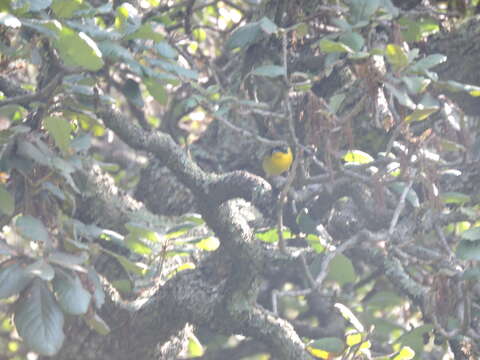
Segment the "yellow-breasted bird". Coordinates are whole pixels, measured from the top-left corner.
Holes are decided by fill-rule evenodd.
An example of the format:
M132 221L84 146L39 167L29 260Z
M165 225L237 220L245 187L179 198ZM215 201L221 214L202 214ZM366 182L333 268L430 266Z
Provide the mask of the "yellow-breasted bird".
M263 160L262 165L264 171L268 177L272 176L276 176L288 171L292 163L293 159L293 155L290 147L286 145L281 146L276 146L269 150Z

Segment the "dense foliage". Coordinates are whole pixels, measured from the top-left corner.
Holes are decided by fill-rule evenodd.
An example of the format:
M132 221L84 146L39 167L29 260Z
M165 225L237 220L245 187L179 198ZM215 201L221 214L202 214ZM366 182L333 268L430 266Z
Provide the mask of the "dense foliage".
M478 118L480 79L477 71L480 1L306 0L150 0L122 2L105 0L4 0L0 2L0 261L0 359L28 359L34 353L59 359L171 359L196 357L207 359L475 359L480 357L480 270L480 223L479 219L480 147ZM289 173L266 179L260 163L273 147L288 144L296 156Z

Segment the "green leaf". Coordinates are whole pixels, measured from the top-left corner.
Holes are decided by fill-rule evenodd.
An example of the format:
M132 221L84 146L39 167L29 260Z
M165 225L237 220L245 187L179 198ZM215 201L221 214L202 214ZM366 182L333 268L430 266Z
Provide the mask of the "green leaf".
M1 212L6 215L11 215L14 213L15 207L15 202L14 198L9 192L3 184L0 184L0 212Z
M207 37L207 34L205 30L200 28L197 28L193 30L192 33L193 36L196 41L201 42L205 41Z
M94 40L84 33L82 32L79 33L55 20L46 23L45 27L55 32L57 36L54 40L54 44L66 66L75 67L82 67L88 70L97 71L103 67L104 63L101 52Z
M28 347L41 355L52 356L56 354L60 349L63 343L65 337L63 331L64 317L62 312L45 282L39 279L35 279L32 284L19 300L16 305L14 316L14 323L19 334L23 339Z
M418 107L410 114L406 116L404 120L405 122L422 121L426 119L431 115L439 110L440 109L436 106L432 107L424 107L420 105L418 105Z
M394 44L389 44L386 46L386 50L385 52L387 60L394 68L395 71L398 71L405 67L409 64L409 60L408 55L403 48L398 45Z
M278 29L277 25L268 18L266 17L262 17L264 18L260 19L259 24L261 28L266 34L270 35L275 33L279 30Z
M306 237L306 239L310 247L312 247L316 253L322 253L325 251L325 247L321 244L320 238L316 235L312 234L308 234Z
M363 325L350 309L344 305L340 303L337 303L333 306L338 309L343 317L351 323L356 330L360 333L366 332L365 331L365 329Z
M307 345L310 349L321 350L322 350L329 353L339 354L343 352L345 345L344 341L338 338L334 337L327 337L319 339L318 339Z
M348 151L343 157L343 160L348 163L357 164L367 164L374 161L373 157L372 157L367 153L364 152L360 150L350 150L352 151Z
M440 82L438 84L441 88L445 88L450 91L455 92L466 92L470 94L471 96L476 97L480 96L480 87L472 85L462 83L452 80L448 80L450 81Z
M442 54L433 54L421 59L410 66L410 70L414 72L423 72L444 62L446 62L447 58L448 57Z
M25 158L30 159L41 165L45 166L50 167L52 166L51 161L51 157L53 157L53 154L45 153L32 143L23 139L19 139L17 142L17 154Z
M468 195L462 193L456 192L445 192L439 195L442 201L446 204L450 204L463 205L471 201L471 197Z
M109 334L111 330L110 329L106 322L95 312L93 315L89 315L84 317L85 321L90 328L94 330L101 335L105 336Z
M47 263L44 259L41 259L31 264L25 268L25 272L32 275L36 276L43 280L47 281L51 281L54 277L55 275L55 271L51 265Z
M0 12L0 24L11 28L17 28L21 27L22 23L21 22L18 18L11 14L4 12Z
M26 7L27 11L34 12L38 12L47 9L51 4L52 0L15 0L17 1L13 1L11 5L12 5L14 9L21 9Z
M196 245L197 248L207 251L213 251L217 250L220 245L220 241L215 237L208 237L203 239L199 242Z
M345 44L327 39L321 39L318 43L320 50L326 53L352 53L354 52L350 47Z
M91 294L84 288L80 279L76 274L69 274L63 271L59 271L53 282L53 288L57 296L58 301L62 309L68 314L77 315L85 314L89 307L91 299Z
M71 147L77 152L85 152L89 150L92 144L92 136L89 134L82 133L77 136L71 141Z
M202 345L198 339L194 334L189 335L188 348L188 354L189 358L191 358L200 357L204 355L205 351Z
M32 276L26 273L23 266L18 262L13 262L9 260L2 263L0 267L0 299L7 298L17 294L24 290L31 281L32 280Z
M130 34L126 36L125 36L124 40L139 39L153 40L154 42L158 42L164 39L164 36L159 33L153 29L151 24L150 23L146 23L144 24L143 24L136 30Z
M259 41L262 36L263 38L264 33L258 22L253 22L245 25L236 29L230 36L227 40L225 44L226 49L230 51L237 48L244 48Z
M12 247L1 240L0 241L0 255L5 255L9 257L12 257L18 255L17 251Z
M420 206L420 201L416 192L411 188L410 188L406 196L406 200L415 208L419 208ZM402 195L406 185L405 182L394 182L389 185L389 187L399 195Z
M99 276L94 267L89 267L88 270L88 275L87 275L90 286L90 291L93 287L93 297L94 303L97 308L101 308L105 301L105 293L102 285Z
M391 92L399 102L401 105L405 106L410 109L415 110L417 106L411 99L408 95L406 91L404 89L400 90L388 83L384 83L385 87L389 90L390 94Z
M375 293L372 297L368 299L367 306L375 310L379 310L386 309L400 305L405 301L394 292L388 291L380 291Z
M317 227L319 224L319 220L314 219L310 214L309 214L307 209L302 209L299 215L297 216L296 221L299 227L300 231L306 234L317 234L318 232ZM316 241L318 240L314 240L314 242Z
M341 286L346 284L355 282L356 278L356 273L352 263L345 255L341 254L337 254L332 260L329 265L327 278L328 280L337 282Z
M474 268L469 268L465 270L461 276L461 279L464 280L473 280L478 281L479 278L480 280L480 267L472 267Z
M415 351L409 347L408 346L404 346L400 351L393 359L394 360L410 360L414 358L415 356Z
M276 228L273 228L263 232L257 232L255 235L257 238L264 242L270 243L274 243L278 241L278 232ZM292 234L289 230L283 230L282 234L285 240L286 239L292 238Z
M185 234L192 229L197 226L198 226L198 224L190 222L186 222L181 224L180 224L168 229L165 236L168 240L169 239L177 238Z
M365 44L365 41L363 37L359 33L352 31L348 31L340 36L339 39L341 43L346 45L349 48L356 52L360 52Z
M66 200L66 198L65 194L59 187L48 181L41 184L41 188L48 191L59 199L59 200L64 201Z
M16 220L15 225L17 229L21 236L29 240L34 241L38 241L46 243L50 241L47 229L40 220L29 215L19 216Z
M152 249L137 237L132 234L130 234L125 237L125 245L131 250L138 254L143 255L149 255L152 253Z
M461 233L460 237L465 240L472 241L476 241L480 240L480 226L478 226L469 229Z
M142 276L145 275L148 269L148 266L142 263L138 262L133 262L121 255L111 253L124 268L127 272L130 272L134 274Z
M411 76L409 77L402 77L402 81L404 82L407 87L407 88L410 93L415 95L424 92L428 86L431 82L431 79L428 79L424 77L419 77Z
M433 326L429 324L423 325L413 329L413 330L407 332L398 338L396 342L404 346L408 346L415 352L417 356L420 356L423 351L424 347L423 339L423 335L433 330Z
M163 84L159 81L153 78L144 78L143 81L149 92L156 101L162 105L166 105L168 101L168 94Z
M369 20L372 15L376 12L380 5L380 0L356 0L348 3L350 8L351 14L355 22L358 22L362 20Z
M70 123L64 118L51 116L44 119L46 128L48 132L54 139L55 143L58 147L63 153L67 153L70 148L71 141L70 137L72 130Z
M139 238L149 240L147 241L154 242L159 242L160 240L158 233L154 231L150 228L147 226L140 224L132 222L128 222L130 223L125 224L126 229L132 234L133 234Z
M257 68L252 71L251 74L261 76L273 78L275 77L282 76L286 73L284 67L275 65L265 65Z
M159 41L155 46L155 48L159 55L169 59L175 59L178 57L178 53L176 49L171 46L168 42L163 40L164 41Z
M52 11L54 12L57 17L62 18L67 18L67 19L72 17L76 11L86 7L81 0L53 0L51 7Z
M244 48L257 42L261 40L266 34L270 35L278 31L278 27L268 18L265 17L260 20L256 22L249 23L241 27L236 29L226 41L225 46L227 50L232 50L238 48Z
M406 17L402 17L404 18L400 18L398 22L401 27L401 31L403 36L408 43L417 42L421 41L425 37L439 31L440 29L437 20L429 17L423 18L419 18L412 20Z
M104 320L96 313L92 314L94 315L88 315L84 317L85 321L90 328L91 329L104 336L109 334L110 332L110 328Z
M114 280L111 282L112 286L120 292L126 294L131 293L133 289L133 285L130 279L119 279L118 280Z
M82 252L78 255L64 252L60 251L52 251L48 256L48 261L50 262L75 271L86 273L88 271L82 266L88 259L87 252Z

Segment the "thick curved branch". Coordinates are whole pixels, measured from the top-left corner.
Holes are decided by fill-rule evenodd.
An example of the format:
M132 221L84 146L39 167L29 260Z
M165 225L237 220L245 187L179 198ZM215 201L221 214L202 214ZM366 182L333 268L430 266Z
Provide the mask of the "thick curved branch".
M240 197L255 204L263 211L271 211L270 204L274 203L274 195L268 182L259 177L244 171L236 171L222 175L204 172L173 140L169 135L163 133L151 131L147 132L118 112L110 108L102 108L97 111L97 115L105 122L106 126L116 133L123 141L136 150L146 151L157 157L164 165L168 167L177 178L181 182L192 191L197 201L201 203L206 202L214 206L231 199Z

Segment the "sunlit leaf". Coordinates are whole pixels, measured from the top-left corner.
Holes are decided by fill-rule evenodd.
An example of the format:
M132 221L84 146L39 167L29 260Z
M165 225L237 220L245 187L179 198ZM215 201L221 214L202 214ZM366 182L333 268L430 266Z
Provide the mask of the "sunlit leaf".
M79 32L79 33L55 20L51 20L43 25L50 30L54 31L57 36L54 39L54 45L58 50L61 58L67 66L76 67L82 67L88 70L96 71L103 67L104 63L102 58L102 54L94 40L83 32Z
M149 255L152 253L152 249L146 244L133 234L130 234L125 237L125 243L129 249L138 254L145 255Z
M220 241L215 237L208 237L201 240L201 241L196 244L196 247L206 251L213 251L217 250L220 245Z
M327 53L352 53L354 52L350 47L345 44L327 39L323 39L318 42L318 45L321 51Z
M79 10L85 7L82 0L53 0L51 8L57 17L62 18L71 18L77 10Z
M363 325L350 309L346 306L340 303L337 303L333 306L338 309L343 317L351 323L357 331L361 333L365 332L365 329Z
M334 337L326 337L324 338L318 339L308 344L307 349L311 354L317 357L324 359L329 359L329 354L338 354L342 353L345 347L344 343L341 339Z
M205 351L202 345L198 339L194 334L191 334L189 338L188 345L188 355L193 358L203 356L203 355Z
M406 116L404 120L405 122L422 121L426 119L431 115L438 111L440 109L437 107L428 107L430 108L425 107L421 107L419 106L410 114Z
M70 137L72 130L72 128L69 122L63 118L51 116L44 119L45 125L48 132L54 139L55 143L58 147L63 153L67 153L70 147L71 141Z
M407 346L404 346L400 351L393 359L394 360L410 360L414 358L415 356L415 351L411 348Z
M424 343L423 335L433 330L433 325L427 324L415 328L407 332L398 338L396 342L404 346L408 346L418 355L423 351L424 347Z
M399 71L405 67L409 64L409 60L408 55L404 49L398 45L396 44L388 44L386 47L386 57L388 62L393 66L395 71Z
M95 312L93 315L88 314L88 315L84 317L87 324L90 328L94 330L101 335L105 336L109 334L111 330L110 329L106 322Z
M446 204L450 204L463 205L471 201L471 197L468 195L462 193L456 192L445 192L440 194L440 197L442 201Z
M160 103L162 105L166 105L168 100L168 94L163 84L157 80L152 78L147 78L143 80L143 81L147 89L154 99Z
M373 157L366 153L360 150L350 150L343 156L343 160L348 163L361 164L366 164L374 161Z

